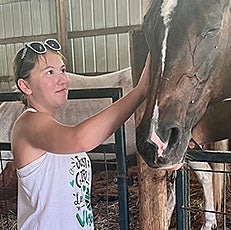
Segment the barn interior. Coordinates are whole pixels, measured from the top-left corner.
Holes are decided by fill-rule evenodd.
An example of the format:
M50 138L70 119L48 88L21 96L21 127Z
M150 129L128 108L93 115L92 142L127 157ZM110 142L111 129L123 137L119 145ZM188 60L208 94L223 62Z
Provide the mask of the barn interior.
M90 104L87 108L81 108L89 111L81 119L85 118L122 96L129 89L126 77L130 77L129 87L131 88L135 83L132 79L132 74L139 74L143 64L147 49L144 37L140 32L144 16L151 0L32 0L0 0L0 103L18 101L20 97L16 90L13 74L12 60L18 49L26 43L33 41L43 41L49 38L55 38L61 43L63 55L68 59L67 70L72 76L74 84L80 77L92 79L90 86L73 86L78 90L85 87L92 90L84 92L82 98L74 99ZM106 229L138 230L145 229L142 225L144 221L140 219L141 193L139 189L139 179L136 147L129 144L134 145L134 136L131 144L126 138L130 130L135 134L135 121L133 116L130 123L126 123L109 141L91 153L93 168L92 201L95 221L95 229L101 230ZM177 189L182 191L177 193L178 199L184 196L184 204L178 203L178 208L184 209L174 209L169 229L200 229L205 220L204 213L204 206L205 200L202 186L198 181L195 171L188 167L187 162L177 176L184 178L184 182L180 181ZM13 159L10 153L10 139L7 140L5 136L0 134L0 172L0 229L17 229L17 181ZM222 169L218 173L226 176L223 178L225 185L222 191L222 208L216 211L218 229L231 229L231 193L229 183L229 161L224 153L227 163L222 163ZM171 189L172 173L165 171L165 178L168 194ZM159 215L157 210L150 210L145 221ZM118 75L124 72L124 79L110 85L114 77ZM187 224L187 228L177 221L181 218ZM94 78L102 76L103 80L92 81ZM6 116L0 109L0 118ZM157 230L156 225L149 230ZM104 92L96 91L102 87ZM188 159L192 160L190 150ZM205 161L203 157L195 160ZM212 170L205 173L213 174ZM100 101L104 98L103 106ZM115 93L119 95L113 99ZM122 93L117 89L121 87ZM99 104L97 108L92 107ZM118 157L119 153L122 157Z

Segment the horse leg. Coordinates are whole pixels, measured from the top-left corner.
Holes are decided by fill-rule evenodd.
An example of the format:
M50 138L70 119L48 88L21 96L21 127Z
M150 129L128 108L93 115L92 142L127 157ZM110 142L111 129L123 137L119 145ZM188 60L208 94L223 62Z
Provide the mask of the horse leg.
M214 173L213 176L213 183L214 187L213 185L214 198L214 206L216 210L221 211L222 201L223 197L224 179L224 173ZM225 139L223 140L205 145L206 149L216 150L223 151L228 151L229 149L229 140L227 139ZM210 164L214 171L225 171L226 169L224 163L210 163Z
M196 175L197 175L198 179L201 184L202 185L205 198L205 210L211 211L215 211L214 206L214 201L213 186L212 184L213 180L213 176L211 172L205 172L195 171ZM212 212L205 212L205 221L204 225L201 228L201 230L207 230L216 229L217 225L216 216L216 214ZM205 162L204 163L200 162L189 162L189 164L192 169L203 170L211 170L211 168L209 164Z
M170 226L171 222L171 220L173 213L176 203L176 184L175 186L176 182L176 173L174 170L172 173L171 171L171 176L169 177L171 177L169 181L168 199L167 201L168 207L168 226Z

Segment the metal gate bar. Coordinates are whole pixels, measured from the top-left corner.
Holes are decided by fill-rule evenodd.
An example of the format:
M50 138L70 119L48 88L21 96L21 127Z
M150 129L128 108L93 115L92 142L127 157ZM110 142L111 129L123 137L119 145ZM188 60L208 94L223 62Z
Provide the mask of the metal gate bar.
M99 150L107 152L116 152L117 168L117 176L119 204L119 224L121 230L129 230L129 218L128 195L127 175L126 154L126 148L125 137L124 124L115 132L115 146L103 145L98 146L98 147L90 152L99 152ZM93 88L91 89L81 89L69 90L68 99L84 99L105 98L111 98L113 103L117 100L122 97L122 88ZM0 93L0 102L11 101L19 101L22 94L19 92L14 92L12 93ZM10 150L10 143L0 143L0 151Z
M188 197L187 199L186 194L189 192L185 190L187 190L189 186L188 182L190 174L190 170L184 169L177 171L176 186L176 212L177 226L177 230L183 230L190 229L191 224L190 219L190 207L186 207ZM203 162L224 163L231 163L231 151L224 151L226 152L220 151L211 151L189 150L186 155L185 161L187 162L190 161ZM223 215L223 219L225 222L226 218L226 214L225 213L217 212L215 210L215 213ZM213 172L218 172L218 171L204 170L200 170L198 171ZM220 174L221 173L228 173L224 171L219 171ZM225 226L224 224L222 225ZM225 227L223 228L226 229Z

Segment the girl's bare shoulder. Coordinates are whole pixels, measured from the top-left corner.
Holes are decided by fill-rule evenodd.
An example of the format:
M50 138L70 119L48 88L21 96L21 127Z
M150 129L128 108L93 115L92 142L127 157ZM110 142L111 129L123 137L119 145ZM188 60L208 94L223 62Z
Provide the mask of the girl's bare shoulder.
M51 116L47 114L42 112L37 112L27 111L25 112L19 116L15 123L13 127L12 134L12 139L15 135L18 137L22 137L23 135L30 134L30 132L34 132L35 131L37 127L45 126L46 125L50 122L56 122L56 120Z

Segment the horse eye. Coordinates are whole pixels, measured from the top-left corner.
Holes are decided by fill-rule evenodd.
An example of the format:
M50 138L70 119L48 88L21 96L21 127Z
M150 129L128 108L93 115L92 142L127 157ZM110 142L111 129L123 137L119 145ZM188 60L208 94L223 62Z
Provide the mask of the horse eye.
M215 36L215 35L219 30L221 26L219 25L221 24L217 25L216 25L211 28L207 30L203 33L200 35L204 38Z

